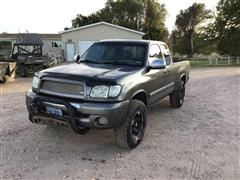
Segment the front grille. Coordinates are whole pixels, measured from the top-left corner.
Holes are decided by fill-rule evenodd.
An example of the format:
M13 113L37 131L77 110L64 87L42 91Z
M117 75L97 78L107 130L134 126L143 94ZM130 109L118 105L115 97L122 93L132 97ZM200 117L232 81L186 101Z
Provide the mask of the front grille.
M65 97L82 98L80 99L84 98L84 85L80 83L77 82L75 83L70 80L69 79L69 83L67 80L60 81L62 80L53 81L55 80L43 80L41 81L40 92L47 94L60 96Z

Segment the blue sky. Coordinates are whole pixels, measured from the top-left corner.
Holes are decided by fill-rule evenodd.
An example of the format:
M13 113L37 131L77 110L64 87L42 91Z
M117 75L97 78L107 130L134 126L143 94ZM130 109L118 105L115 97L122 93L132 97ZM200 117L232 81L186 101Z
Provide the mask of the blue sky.
M16 33L20 32L22 33L27 31L37 33L57 33L63 30L64 27L71 27L71 20L79 13L87 15L96 11L104 7L105 0L69 0L65 1L53 0L40 0L42 1L34 0L4 0L1 2L0 19L0 33L5 32L12 33ZM168 15L166 21L166 25L170 31L173 28L176 16L180 10L189 7L192 3L196 2L200 3L205 3L208 8L213 10L219 0L159 0L160 3L164 3L168 11Z

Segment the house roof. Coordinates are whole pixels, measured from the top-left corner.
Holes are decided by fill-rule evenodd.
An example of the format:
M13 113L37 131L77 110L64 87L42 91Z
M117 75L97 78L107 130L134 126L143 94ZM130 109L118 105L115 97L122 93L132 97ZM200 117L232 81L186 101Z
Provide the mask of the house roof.
M17 38L16 43L20 45L43 45L43 43L38 34L30 33L21 33L23 34L18 34Z
M61 39L61 36L58 34L36 34L42 39ZM1 35L0 33L0 39L3 38L17 39L18 38L18 34L15 33L11 34L6 33L2 33Z
M95 23L79 27L70 29L68 30L59 32L59 34L63 34L66 33L80 30L96 26L101 25L105 25L109 26L123 30L138 34L142 35L146 34L145 33L131 29L121 26L120 26L106 22L102 21L102 22Z

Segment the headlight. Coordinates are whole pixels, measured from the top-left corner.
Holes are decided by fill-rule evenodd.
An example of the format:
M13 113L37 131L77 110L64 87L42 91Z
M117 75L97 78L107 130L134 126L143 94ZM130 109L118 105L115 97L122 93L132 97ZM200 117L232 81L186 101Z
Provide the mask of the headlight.
M120 94L121 88L121 86L119 85L113 85L115 86L110 86L109 93L109 97L116 97Z
M38 89L36 88L38 88L39 82L40 81L39 77L35 76L34 75L32 82L32 88Z
M109 87L110 86L100 85L96 85L98 86L94 86L91 91L90 96L90 97L97 98L106 98L108 97Z
M98 85L93 87L90 93L90 97L95 98L101 98L116 97L120 94L121 88L121 86L120 85L108 86L102 85Z

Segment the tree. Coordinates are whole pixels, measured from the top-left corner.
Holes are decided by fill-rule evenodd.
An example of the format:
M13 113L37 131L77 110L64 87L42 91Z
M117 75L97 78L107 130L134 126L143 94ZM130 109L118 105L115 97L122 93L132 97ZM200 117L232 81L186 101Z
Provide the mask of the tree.
M167 12L164 5L159 4L157 0L108 0L106 3L104 8L88 16L84 16L80 14L72 20L72 26L77 27L101 21L105 21L136 30L145 32L147 34L143 37L147 39L164 40L168 37L168 32L166 27L164 23Z
M147 0L146 4L146 8L145 12L146 16L145 15L145 20L143 28L143 31L146 32L145 37L143 38L157 40L161 40L166 41L168 37L168 31L166 27L165 26L165 20L167 13L167 11L164 4L160 5L157 1L153 0Z
M184 44L186 44L186 48L185 49L181 49L186 53L191 55L191 57L194 53L194 41L193 43L194 35L198 34L197 33L197 31L200 27L200 25L204 23L207 19L211 18L211 14L210 13L211 11L206 9L204 4L200 3L195 3L187 9L183 10L182 9L178 15L177 15L175 24L176 26L176 31L178 35L180 40L183 41L188 42Z
M100 20L100 16L99 18L98 14L92 14L88 16L84 16L80 14L78 14L76 18L72 20L72 26L74 27L78 27L86 25L93 23L99 22Z
M215 37L218 42L218 48L221 53L227 53L231 55L240 55L240 1L238 0L220 0L217 6L217 15L215 23L215 27L214 31Z

